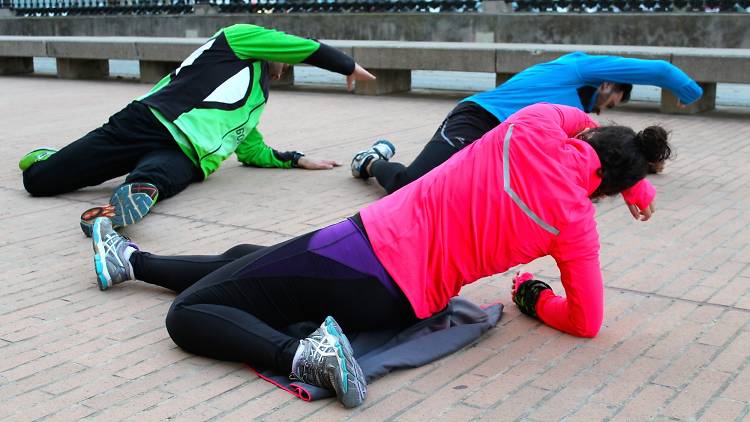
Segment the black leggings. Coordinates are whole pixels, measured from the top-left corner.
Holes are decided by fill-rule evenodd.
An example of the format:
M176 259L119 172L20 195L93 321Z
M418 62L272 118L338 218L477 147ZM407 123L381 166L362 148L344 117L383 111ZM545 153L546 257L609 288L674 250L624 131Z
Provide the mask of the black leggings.
M400 163L381 160L375 160L370 169L370 173L389 194L412 182L449 159L453 155L465 146L478 139L500 123L496 117L474 102L461 102L452 110L415 160L407 167Z
M332 315L346 331L361 331L405 327L417 321L411 306L400 290L396 296L376 278L363 273L345 264L317 254L307 246L314 232L274 246L238 245L217 256L184 256L164 257L136 251L131 258L136 278L180 292L172 305L166 319L167 330L175 343L186 351L216 359L245 362L257 367L271 368L281 373L289 373L299 340L283 332L292 324L307 321L322 322L326 316Z
M88 133L78 140L66 146L46 160L33 164L22 174L25 189L34 196L50 196L65 193L85 187L98 185L108 180L127 174L125 183L146 182L154 184L159 189L159 201L173 196L186 188L189 184L203 179L203 173L183 152L166 128L159 122L146 105L138 102L133 102L112 116L103 126Z

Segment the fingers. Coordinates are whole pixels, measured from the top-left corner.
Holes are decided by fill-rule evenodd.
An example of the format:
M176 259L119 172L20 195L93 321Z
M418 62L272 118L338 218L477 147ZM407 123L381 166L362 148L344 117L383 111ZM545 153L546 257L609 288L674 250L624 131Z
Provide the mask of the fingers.
M655 210L653 206L654 205L649 205L647 208L641 211L641 221L648 221L652 216Z
M637 207L639 206L632 204L627 204L628 209L633 217L634 219L642 221L648 221L652 216L655 211L655 207L653 203L646 208L642 210Z
M356 75L356 80L374 80L377 78L376 77L358 64L355 64L355 68L354 75Z
M646 209L641 213L641 217L640 221L644 221L643 222L647 221L651 218L652 214L648 209Z
M355 68L351 75L347 76L346 80L347 84L347 90L352 92L354 81L365 81L374 80L377 78L359 65L355 63Z
M336 164L339 164L334 161L326 160L321 160L319 163L319 169L331 169L338 165Z
M341 163L334 160L306 160L304 168L310 170L324 170L333 169L334 167L338 167L342 165Z
M310 167L310 169L318 170L327 169L332 169L333 165L326 161L314 161Z
M627 204L628 209L634 219L639 220L641 215L641 213L639 209L636 205L631 204Z
M522 273L518 271L515 277L512 279L513 283L513 291L515 291L519 285L531 279L533 279L533 274L526 272Z

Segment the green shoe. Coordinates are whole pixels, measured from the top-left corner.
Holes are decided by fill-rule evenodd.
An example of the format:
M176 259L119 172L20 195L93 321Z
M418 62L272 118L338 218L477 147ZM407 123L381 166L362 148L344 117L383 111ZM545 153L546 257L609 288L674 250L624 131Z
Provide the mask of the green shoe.
M19 162L19 168L23 171L27 170L30 166L38 162L43 161L47 159L53 154L57 152L57 150L48 148L40 148L32 151L26 154Z

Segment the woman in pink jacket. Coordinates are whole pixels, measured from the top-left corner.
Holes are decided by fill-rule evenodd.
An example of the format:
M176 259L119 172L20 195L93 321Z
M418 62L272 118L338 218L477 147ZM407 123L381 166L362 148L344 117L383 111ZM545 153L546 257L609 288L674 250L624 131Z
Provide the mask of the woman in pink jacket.
M668 159L671 152L664 129L653 126L637 133L627 127L600 127L578 108L539 103L523 109L417 181L376 202L349 219L274 246L239 245L218 256L158 256L139 251L136 245L114 232L107 218L96 219L93 236L97 279L101 289L135 278L180 292L167 315L167 329L177 345L190 352L219 359L244 362L288 373L306 382L332 389L347 408L362 404L366 391L365 380L342 330L330 314L348 330L368 330L408 326L443 309L465 284L550 254L558 264L566 297L556 295L548 285L526 274L514 278L513 300L523 312L569 334L592 338L599 331L603 317L603 288L599 260L599 242L592 199L617 194L635 186L648 173L648 163ZM303 340L293 339L279 330L295 322L326 319L319 329ZM651 203L654 189L630 189L634 202Z

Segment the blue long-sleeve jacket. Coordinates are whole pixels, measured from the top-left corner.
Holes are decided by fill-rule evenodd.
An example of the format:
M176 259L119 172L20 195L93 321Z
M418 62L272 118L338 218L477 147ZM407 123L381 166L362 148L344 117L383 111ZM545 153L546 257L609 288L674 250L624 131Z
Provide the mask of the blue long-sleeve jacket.
M582 52L575 52L563 56L553 61L533 66L517 74L512 78L495 89L471 96L463 100L477 103L495 116L502 122L509 116L524 107L539 102L568 105L589 112L596 102L595 96L585 108L578 94L578 89L585 87L596 87L605 82L653 85L672 91L686 105L702 97L702 90L698 84L678 68L663 60L647 60L608 56L589 55Z

